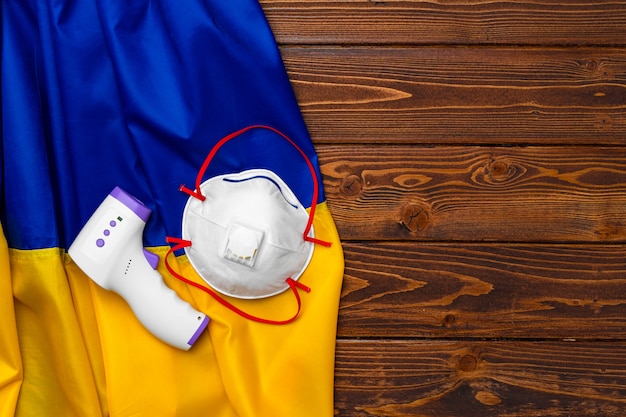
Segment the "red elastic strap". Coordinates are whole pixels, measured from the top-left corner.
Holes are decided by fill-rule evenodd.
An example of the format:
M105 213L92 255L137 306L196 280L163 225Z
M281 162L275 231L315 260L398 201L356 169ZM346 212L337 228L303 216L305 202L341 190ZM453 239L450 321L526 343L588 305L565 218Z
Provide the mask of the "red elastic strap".
M312 163L304 151L290 138L278 130L272 127L264 125L251 125L230 134L218 141L208 155L201 167L196 178L195 187L194 191L182 185L179 190L201 201L205 201L205 196L202 194L201 187L202 180L209 165L215 155L224 144L246 132L253 129L264 129L272 131L290 143L304 158L310 171L313 181L313 194L308 221L303 234L303 240L327 247L331 246L330 242L325 241L308 236L313 223L319 192L319 180L315 169Z
M165 265L167 269L173 276L182 281L207 293L224 306L239 315L245 318L256 322L275 325L281 325L293 322L298 316L301 310L301 301L298 289L302 290L306 292L310 292L310 288L288 277L286 281L293 293L297 301L297 311L291 318L284 320L273 320L262 318L249 314L238 308L220 296L220 295L210 288L188 279L174 270L169 263L168 259L170 254L180 249L191 246L191 241L183 239L171 237L166 237L166 242L175 244L167 253L165 257Z
M197 192L188 188L184 185L180 185L179 191L183 192L203 202L206 199L204 195L203 195L199 192Z

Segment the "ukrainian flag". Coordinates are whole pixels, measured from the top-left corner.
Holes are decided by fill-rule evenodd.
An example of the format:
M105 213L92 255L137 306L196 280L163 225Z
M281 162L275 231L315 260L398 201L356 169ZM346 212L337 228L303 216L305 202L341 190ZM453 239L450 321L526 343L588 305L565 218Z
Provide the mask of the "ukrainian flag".
M164 237L181 235L181 216L188 196L178 190L182 183L192 184L209 150L226 135L252 125L272 126L292 139L310 158L321 179L316 155L300 113L274 39L259 4L252 0L205 1L149 0L2 0L2 54L0 179L0 416L110 416L317 417L333 415L333 369L337 310L343 270L342 249L322 189L318 197L313 227L317 239L332 242L331 248L316 244L312 261L299 280L313 291L302 295L302 311L295 322L281 326L252 322L223 307L207 294L174 278L162 264L169 249ZM145 246L161 257L158 271L179 296L212 318L209 328L188 352L169 347L145 330L122 298L95 285L65 252L89 217L115 185L125 189L153 209L143 237ZM254 168L269 168L283 178L303 204L312 201L312 175L299 152L269 129L250 129L244 138L224 145L206 173L207 177ZM254 316L278 320L290 317L297 308L291 291L262 300L228 300ZM182 253L170 260L178 274L202 282Z

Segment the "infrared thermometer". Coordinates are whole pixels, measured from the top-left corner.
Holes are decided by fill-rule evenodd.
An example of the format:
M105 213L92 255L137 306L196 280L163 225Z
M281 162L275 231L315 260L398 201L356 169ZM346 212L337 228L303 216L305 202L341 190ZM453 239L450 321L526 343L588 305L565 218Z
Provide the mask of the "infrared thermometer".
M156 337L172 346L185 350L190 348L208 325L209 317L194 309L165 284L156 267L159 260L158 256L144 249L142 242L143 230L152 211L140 201L120 188L116 186L96 210L80 232L68 250L69 255L82 271L102 288L115 292L125 299L142 325Z

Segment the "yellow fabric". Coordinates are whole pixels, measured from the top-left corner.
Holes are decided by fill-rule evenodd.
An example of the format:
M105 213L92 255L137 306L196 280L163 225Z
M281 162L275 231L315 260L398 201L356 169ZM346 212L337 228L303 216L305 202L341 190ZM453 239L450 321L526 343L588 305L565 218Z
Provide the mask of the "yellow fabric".
M9 259L9 253L6 240L3 233L0 234L0 416L12 416L15 409L23 376L21 360L19 349L15 316L14 311L13 297ZM0 233L2 230L2 226L0 223Z
M141 326L123 299L99 287L86 277L66 254L57 248L27 252L0 247L0 267L5 278L0 283L2 338L0 372L0 416L151 416L276 417L280 416L321 417L333 415L333 378L337 311L343 270L343 255L335 227L326 204L317 207L314 225L316 237L334 243L330 248L316 246L311 263L299 281L312 288L311 293L302 293L302 312L293 324L277 326L248 321L220 305L207 294L177 280L167 272L162 261L169 247L152 248L161 258L158 269L166 281L181 297L212 317L208 329L188 352L180 351L157 340ZM281 319L291 317L297 306L293 293L289 292L263 300L229 300L247 312L267 318ZM183 255L172 262L184 276L202 282Z

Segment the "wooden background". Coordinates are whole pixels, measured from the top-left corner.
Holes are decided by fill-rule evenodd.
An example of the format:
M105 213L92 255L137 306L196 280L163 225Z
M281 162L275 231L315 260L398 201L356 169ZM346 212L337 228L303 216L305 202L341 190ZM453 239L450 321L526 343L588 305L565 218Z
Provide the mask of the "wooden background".
M444 1L296 1L260 1L274 31L301 108L319 154L328 201L344 245L346 266L338 329L334 409L339 416L405 416L434 417L475 416L626 416L626 2L610 0Z

